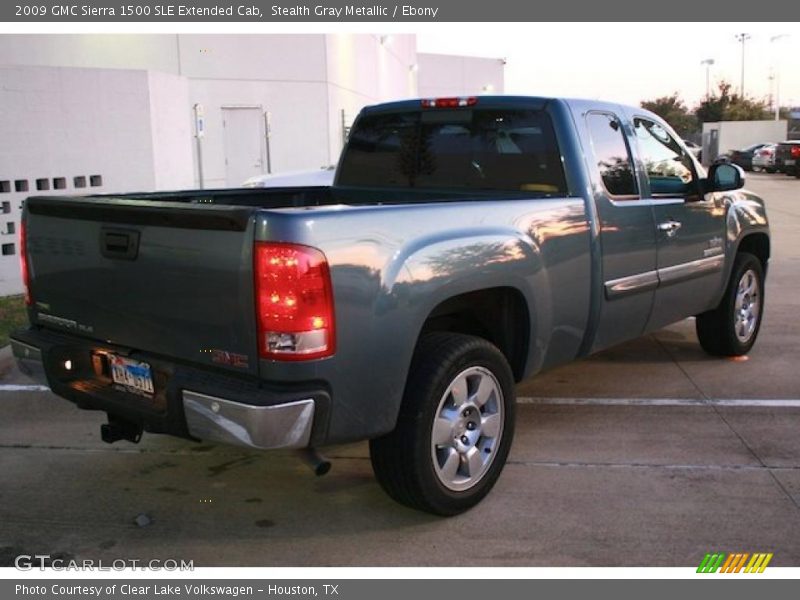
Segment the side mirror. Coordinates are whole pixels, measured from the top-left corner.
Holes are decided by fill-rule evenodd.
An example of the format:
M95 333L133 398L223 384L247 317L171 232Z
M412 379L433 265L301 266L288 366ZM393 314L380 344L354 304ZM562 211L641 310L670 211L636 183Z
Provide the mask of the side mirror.
M715 192L730 191L740 189L745 185L745 175L743 170L737 165L730 163L716 163L711 166L708 173L708 177L706 181L706 192Z

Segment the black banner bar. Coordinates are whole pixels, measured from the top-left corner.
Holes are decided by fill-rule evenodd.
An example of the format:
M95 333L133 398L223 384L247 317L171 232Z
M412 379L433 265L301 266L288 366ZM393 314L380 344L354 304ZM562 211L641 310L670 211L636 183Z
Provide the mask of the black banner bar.
M520 22L591 21L595 22L632 21L702 22L775 21L785 22L800 20L800 3L786 0L774 0L766 11L751 2L732 0L727 2L686 0L672 0L665 2L634 0L607 0L603 2L586 2L582 0L528 2L517 0L423 0L375 1L320 0L309 2L305 0L252 0L231 2L227 0L183 0L175 1L137 0L56 0L14 0L0 3L0 21L7 22L241 22L264 23L299 22Z
M0 581L0 598L20 600L253 600L406 600L410 598L491 598L502 599L573 598L589 599L596 598L670 600L677 598L710 597L734 600L757 597L766 599L796 597L796 582L791 580L766 579L756 576L734 575L728 576L698 575L695 580L589 580L483 579L427 580L414 579L374 580L349 580L332 578L323 580L229 580L108 579L88 580L66 579L60 580L46 579L8 580Z

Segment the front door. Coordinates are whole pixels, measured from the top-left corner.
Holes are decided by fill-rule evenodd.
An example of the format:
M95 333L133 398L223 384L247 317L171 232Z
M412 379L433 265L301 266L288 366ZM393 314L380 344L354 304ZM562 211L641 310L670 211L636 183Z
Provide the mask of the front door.
M598 327L591 350L595 351L641 335L648 321L657 284L655 229L651 204L642 200L639 181L634 168L625 132L632 124L611 112L590 110L577 120L585 127L586 135L581 137L589 140L591 147L586 149L599 225L602 260L603 295Z
M725 254L726 210L720 194L702 194L699 168L688 152L665 128L651 118L634 117L634 135L649 185L648 195L652 201L656 226L658 285L648 329L655 329L689 316L701 313L713 307L721 289Z
M259 108L222 107L223 118L226 177L226 187L240 187L247 179L264 173L264 160L265 144L263 111Z

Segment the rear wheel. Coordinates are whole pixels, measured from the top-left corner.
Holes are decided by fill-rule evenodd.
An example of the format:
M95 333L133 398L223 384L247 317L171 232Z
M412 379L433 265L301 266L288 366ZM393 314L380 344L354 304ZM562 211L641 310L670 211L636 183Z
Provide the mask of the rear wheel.
M394 431L370 442L371 459L376 478L387 493L398 502L420 510L446 516L458 514L477 504L493 487L503 469L512 441L515 416L514 382L510 367L502 353L485 339L460 334L436 332L422 337L414 356L397 425Z
M763 312L764 288L763 268L759 259L752 254L741 252L736 257L730 279L721 302L714 310L698 315L696 319L696 328L699 341L704 350L712 355L729 356L744 355L751 349L757 337Z

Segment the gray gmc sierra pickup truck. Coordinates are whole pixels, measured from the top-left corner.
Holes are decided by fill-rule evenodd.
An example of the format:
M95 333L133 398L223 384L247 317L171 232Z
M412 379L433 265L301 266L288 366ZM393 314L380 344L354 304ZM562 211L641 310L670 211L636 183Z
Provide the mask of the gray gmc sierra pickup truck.
M143 431L264 448L306 448L368 439L377 481L398 502L441 515L457 514L480 502L498 479L511 446L515 419L515 381L694 315L700 345L714 355L742 355L754 345L762 315L770 239L763 200L742 189L743 173L734 165L714 165L707 173L666 123L643 109L602 102L522 97L471 97L403 101L364 108L355 123L331 187L207 190L79 197L30 197L24 205L22 253L30 327L13 335L13 351L22 369L80 407L108 413L102 439L138 441Z

